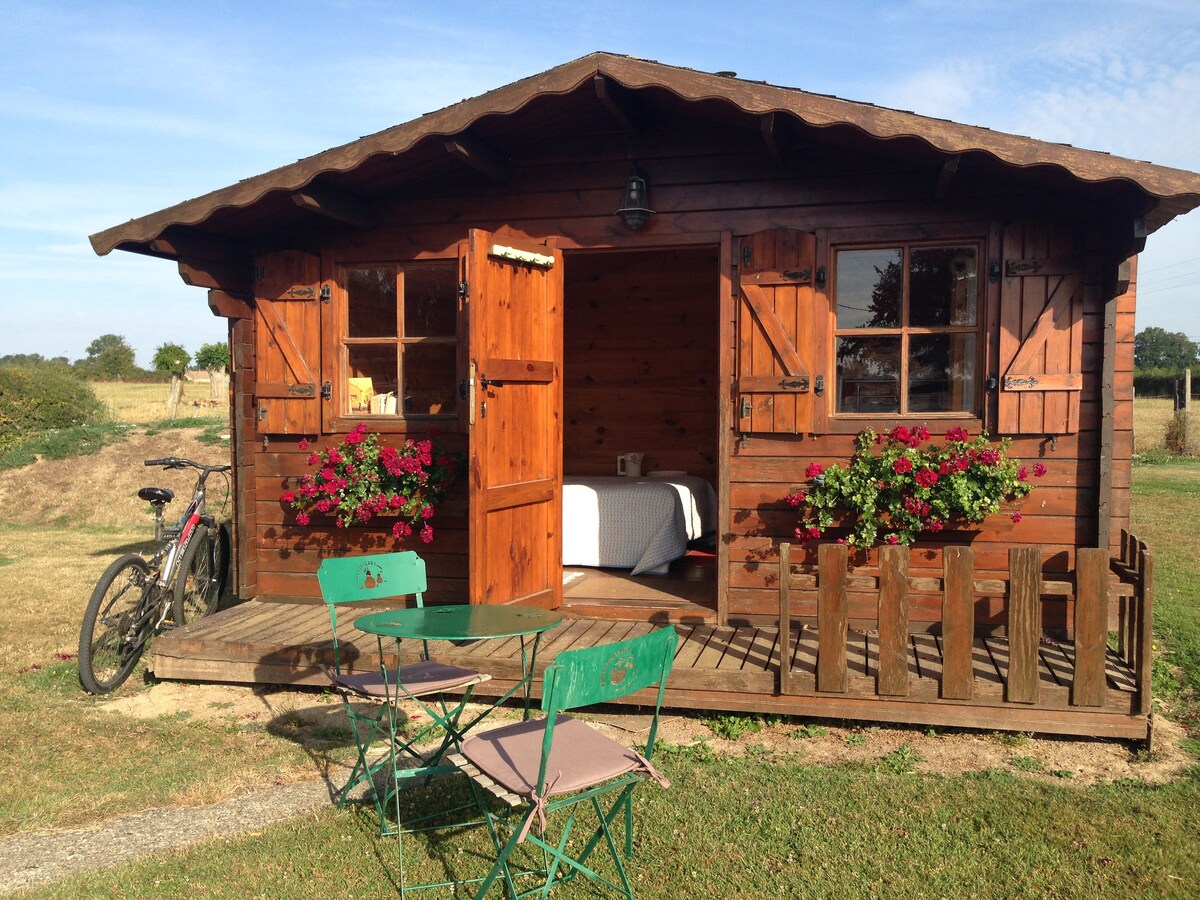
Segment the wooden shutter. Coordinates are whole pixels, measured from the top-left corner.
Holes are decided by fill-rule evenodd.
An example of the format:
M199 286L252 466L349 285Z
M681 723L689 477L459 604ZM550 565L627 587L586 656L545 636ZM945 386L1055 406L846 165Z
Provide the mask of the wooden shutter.
M1078 432L1082 383L1083 263L1067 255L1051 255L1057 249L1031 228L1016 226L1006 229L1004 268L1001 289L1001 328L999 348L1000 383L997 430L1002 434L1065 434Z
M741 238L738 249L737 364L735 419L739 433L811 433L823 431L824 403L819 397L823 391L824 369L818 357L822 331L817 322L817 239L813 234L787 229L772 229Z
M254 388L258 432L262 434L316 434L320 426L320 403L318 385L320 349L320 257L298 251L283 251L262 256L256 261L255 302L256 379Z

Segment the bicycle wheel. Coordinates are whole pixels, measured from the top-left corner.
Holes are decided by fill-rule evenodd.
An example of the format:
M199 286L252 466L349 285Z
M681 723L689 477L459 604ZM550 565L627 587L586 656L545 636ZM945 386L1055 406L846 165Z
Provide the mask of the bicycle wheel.
M186 548L175 583L172 610L173 622L178 626L196 621L215 611L219 602L221 589L221 563L218 536L210 529L202 527L198 529Z
M153 626L152 619L141 615L150 567L143 558L135 554L127 554L114 561L101 576L90 597L81 628L78 656L79 679L82 687L94 695L108 693L120 686L126 679L140 658L145 644L147 629Z

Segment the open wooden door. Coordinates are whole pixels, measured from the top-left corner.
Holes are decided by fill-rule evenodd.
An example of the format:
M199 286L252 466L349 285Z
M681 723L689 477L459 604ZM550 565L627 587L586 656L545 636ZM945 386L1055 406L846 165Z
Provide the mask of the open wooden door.
M462 258L468 326L468 417L470 440L469 602L503 604L519 603L555 609L562 603L562 345L563 277L561 252L472 229Z

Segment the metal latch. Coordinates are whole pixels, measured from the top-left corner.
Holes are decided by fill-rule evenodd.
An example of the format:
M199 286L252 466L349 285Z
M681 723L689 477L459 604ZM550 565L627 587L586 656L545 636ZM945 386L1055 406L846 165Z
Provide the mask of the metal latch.
M814 392L817 396L822 396L825 388L825 379L823 375L817 375L815 379Z
M330 400L332 397L332 385L330 381L325 381L321 387L321 397L325 400Z
M327 304L331 302L331 288L329 284L324 284L321 289L319 297L322 303L326 303Z

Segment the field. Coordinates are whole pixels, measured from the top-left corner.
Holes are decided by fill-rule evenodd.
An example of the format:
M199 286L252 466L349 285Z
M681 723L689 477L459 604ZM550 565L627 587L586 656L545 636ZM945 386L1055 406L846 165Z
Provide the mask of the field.
M1134 419L1135 453L1141 454L1165 448L1165 436L1167 428L1174 415L1173 400L1166 398L1138 398L1134 404ZM1193 402L1188 429L1188 449L1192 454L1200 453L1200 402Z
M91 385L99 398L105 405L115 421L126 423L143 423L156 422L164 418L169 385L165 383L95 382ZM227 409L218 409L208 404L210 392L208 382L186 382L178 415L227 418Z
M1200 520L1200 460L1185 460L1134 467L1133 529L1157 550L1155 696L1181 763L1113 741L1073 742L1022 735L866 727L849 722L672 717L670 736L655 760L674 785L666 792L651 784L637 796L638 852L634 869L639 896L712 898L920 896L1057 897L1196 896L1200 888L1200 768L1188 754L1200 748L1200 566L1191 532L1178 523ZM141 545L149 533L144 509L129 498L144 473L140 459L169 452L210 460L225 450L198 442L202 429L161 430L137 428L124 441L86 459L43 460L28 469L0 473L0 564L6 587L0 598L0 732L6 736L0 767L0 834L95 825L140 809L208 804L246 787L283 783L341 771L350 751L338 704L318 691L297 696L245 691L246 706L221 698L152 706L162 687L131 680L115 702L88 697L77 687L74 657L78 625L90 587L109 560ZM69 880L28 896L260 896L287 897L380 895L395 892L395 845L379 839L363 809L329 807L312 816ZM427 876L478 870L488 841L478 832L406 845L406 868ZM1139 429L1157 411L1138 402ZM1086 771L1074 748L1100 762ZM131 714L136 701L155 712ZM187 697L187 685L168 696Z

